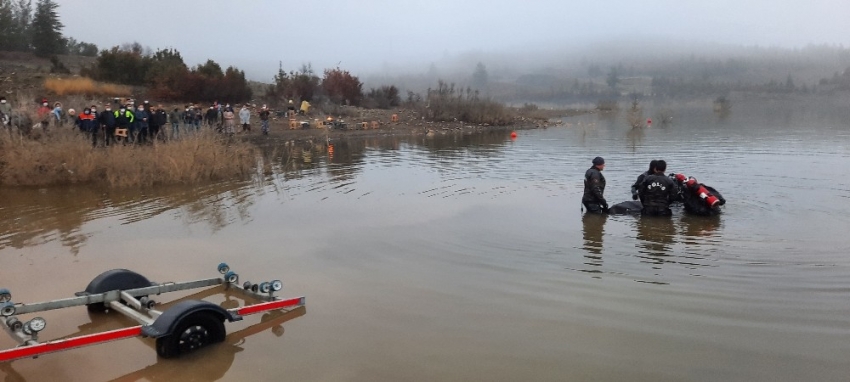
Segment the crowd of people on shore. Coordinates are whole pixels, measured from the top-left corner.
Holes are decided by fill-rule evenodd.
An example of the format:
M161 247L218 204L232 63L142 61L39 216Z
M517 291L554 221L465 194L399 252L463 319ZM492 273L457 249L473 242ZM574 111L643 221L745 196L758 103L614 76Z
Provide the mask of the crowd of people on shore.
M96 104L84 106L80 112L71 107L65 110L60 102L54 102L52 107L47 99L43 97L36 112L36 125L47 131L51 128L59 128L71 124L82 133L90 136L94 147L99 144L110 145L115 143L130 144L142 144L179 138L183 134L198 132L205 126L216 132L231 136L237 133L237 116L241 133L251 132L251 114L256 114L260 121L262 134L268 135L271 112L265 104L255 112L256 105L243 104L238 109L228 104L214 103L206 111L195 105L186 105L182 110L176 107L169 111L161 104L155 106L148 101L138 104L132 99L122 102L117 99L103 104L103 110ZM13 126L13 107L4 97L0 97L0 119L4 126ZM16 125L29 127L27 122L17 121Z

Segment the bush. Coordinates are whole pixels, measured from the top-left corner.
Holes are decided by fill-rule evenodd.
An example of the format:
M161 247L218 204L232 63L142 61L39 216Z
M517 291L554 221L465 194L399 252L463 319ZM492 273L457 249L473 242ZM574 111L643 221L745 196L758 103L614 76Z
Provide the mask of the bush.
M50 58L51 66L50 73L57 74L71 74L70 70L59 60L57 56L53 56Z
M363 97L362 90L362 84L357 77L352 75L347 71L337 68L332 70L325 70L322 85L323 89L332 102L339 104L343 104L355 106L359 106Z
M506 125L512 122L512 115L504 105L487 98L480 98L478 91L473 91L469 88L456 90L454 84L449 85L439 80L437 90L428 89L426 100L426 105L422 106L421 112L425 114L430 121L460 121L477 124Z
M116 46L108 50L102 51L98 57L94 66L81 71L81 75L88 76L96 80L136 86L144 85L151 62L150 58L142 55L140 51L133 51L123 50Z
M629 125L633 128L641 128L646 126L644 120L643 111L637 98L633 98L632 102L632 106L629 110L627 117Z
M275 77L275 83L269 86L266 96L272 104L283 103L291 99L304 100L310 102L314 102L320 90L320 78L316 76L310 64L306 64L298 71L285 72L281 66L278 73Z
M377 89L372 88L367 96L367 101L369 102L369 106L373 108L387 109L399 106L401 102L398 89L394 86L383 86Z

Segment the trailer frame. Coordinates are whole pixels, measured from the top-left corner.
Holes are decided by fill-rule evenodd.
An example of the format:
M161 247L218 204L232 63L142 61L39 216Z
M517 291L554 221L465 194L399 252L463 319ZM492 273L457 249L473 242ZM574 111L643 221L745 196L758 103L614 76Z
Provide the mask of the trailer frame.
M153 283L137 273L124 269L111 270L103 273L94 279L84 292L78 292L75 297L28 304L11 302L11 292L0 288L0 328L19 344L16 348L0 350L0 363L22 359L134 337L148 337L157 339L157 354L166 358L175 357L224 340L223 322L241 321L244 316L276 310L292 309L306 305L305 296L285 299L278 298L274 293L283 288L279 280L257 284L246 282L240 287L237 283L239 277L224 263L220 263L217 270L225 276L182 282ZM17 316L71 307L88 306L91 311L112 310L132 319L140 325L39 343L38 333L46 327L46 321L38 316L24 323ZM173 292L213 287L223 285L225 289L234 291L249 299L259 300L259 303L228 309L203 300L185 300L163 311L155 309L156 304L149 296ZM136 286L148 284L148 286L112 289L123 284ZM175 332L188 325L192 327L182 332ZM92 293L91 291L105 288L109 290Z

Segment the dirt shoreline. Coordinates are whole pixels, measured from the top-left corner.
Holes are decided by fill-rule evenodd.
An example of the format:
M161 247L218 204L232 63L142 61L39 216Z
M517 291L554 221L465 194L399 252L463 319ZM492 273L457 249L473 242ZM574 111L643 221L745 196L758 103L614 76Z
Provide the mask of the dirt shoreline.
M574 109L564 110L536 110L534 116L525 116L518 113L511 124L498 126L482 124L471 124L458 121L446 122L427 121L416 111L403 109L397 110L363 109L353 108L349 117L334 118L346 122L347 129L338 129L325 126L316 127L316 121L327 118L317 113L309 115L299 115L295 117L296 128L290 128L289 118L275 118L270 123L270 131L268 137L261 134L259 118L252 113L250 132L238 132L237 136L256 144L263 145L275 140L337 139L345 137L396 136L414 136L418 135L431 136L440 134L457 133L469 134L478 132L533 129L561 125L560 118L592 113L593 110ZM310 123L310 128L300 128L302 122ZM393 122L393 115L397 115L397 122ZM237 131L242 129L237 126ZM364 122L367 127L363 127Z

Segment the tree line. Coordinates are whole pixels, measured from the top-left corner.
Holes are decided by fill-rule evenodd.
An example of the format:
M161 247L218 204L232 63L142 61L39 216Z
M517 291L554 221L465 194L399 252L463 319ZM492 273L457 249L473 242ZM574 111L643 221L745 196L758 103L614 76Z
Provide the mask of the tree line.
M192 101L211 102L221 100L229 102L244 102L250 100L253 94L244 72L233 66L224 69L212 59L190 68L177 49L161 49L153 51L137 42L125 44L100 51L96 45L63 36L58 4L52 0L37 0L34 6L31 0L0 0L0 51L32 52L41 57L50 57L53 64L52 72L69 73L57 56L62 55L78 55L96 57L96 62L81 69L80 75L99 81L126 85L146 87L149 97L169 101ZM272 83L266 89L266 99L272 103L286 103L290 100L314 102L320 98L334 104L386 108L395 107L400 104L399 90L394 86L383 86L364 92L362 82L348 71L338 68L326 69L320 79L309 64L296 71L285 72L281 66Z
M338 68L326 69L321 78L317 75L310 64L304 64L299 70L287 72L281 66L278 72L274 77L274 83L268 86L266 96L271 103L283 103L289 100L302 100L310 102L314 102L321 98L337 105L361 106L386 109L399 106L401 102L398 88L392 85L373 88L364 94L363 84L357 76L352 75L349 71Z
M233 66L224 69L213 60L208 60L204 63L190 68L184 61L179 51L175 49L161 49L151 53L150 49L144 48L138 42L101 51L93 65L81 69L80 75L100 81L136 86L146 86L149 97L169 101L182 101L189 100L207 102L223 100L230 102L243 102L252 99L252 93L244 72Z
M5 51L31 52L40 57L49 57L64 54L90 56L96 56L99 48L94 44L78 41L72 38L67 38L62 35L63 25L60 20L57 10L59 6L52 0L37 0L34 6L31 0L0 0L0 50Z

